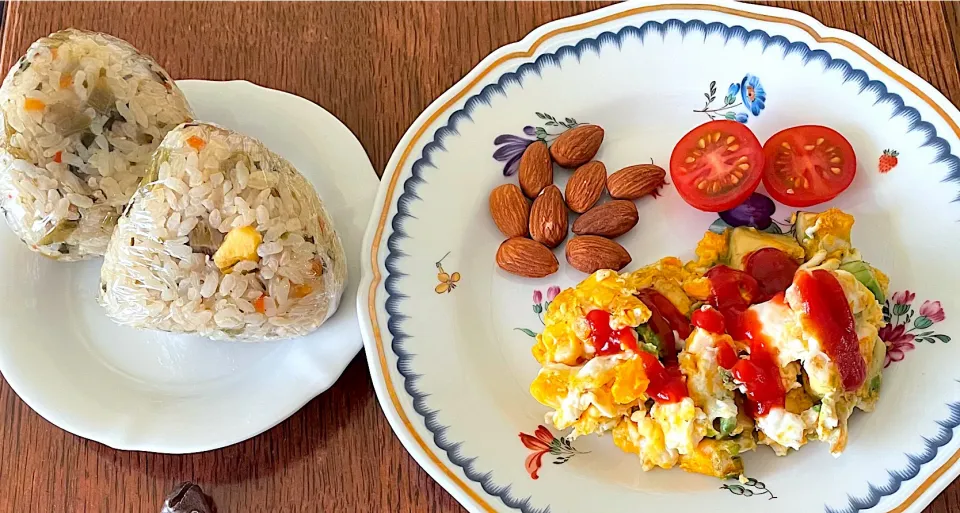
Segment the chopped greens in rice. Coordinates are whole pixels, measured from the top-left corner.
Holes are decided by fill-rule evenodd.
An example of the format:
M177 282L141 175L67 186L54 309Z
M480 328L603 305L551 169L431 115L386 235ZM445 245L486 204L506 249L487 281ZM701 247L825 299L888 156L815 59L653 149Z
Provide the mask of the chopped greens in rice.
M212 124L188 123L168 133L155 154L142 184L119 221L102 266L100 301L110 317L122 325L176 332L195 333L213 338L252 341L302 336L318 328L336 309L346 281L346 261L341 241L314 188L293 166L256 140Z
M151 58L141 54L125 41L103 34L67 29L36 41L9 72L0 88L0 116L4 130L0 143L0 207L9 225L28 246L46 256L60 260L73 261L103 255L120 212L138 186L153 151L169 130L193 117L185 97L166 72Z

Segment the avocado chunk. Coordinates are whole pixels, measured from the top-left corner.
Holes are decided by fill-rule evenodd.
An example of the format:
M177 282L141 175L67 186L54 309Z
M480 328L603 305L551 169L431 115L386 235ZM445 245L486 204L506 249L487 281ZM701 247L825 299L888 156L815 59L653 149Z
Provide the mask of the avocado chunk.
M840 269L851 273L858 281L869 289L879 303L883 305L886 299L883 290L876 277L871 266L863 261L857 260L844 263L840 265Z
M765 248L774 248L782 251L798 262L802 262L804 257L804 250L791 236L761 232L751 227L738 227L731 230L729 237L729 266L735 269L743 270L745 258L754 251Z

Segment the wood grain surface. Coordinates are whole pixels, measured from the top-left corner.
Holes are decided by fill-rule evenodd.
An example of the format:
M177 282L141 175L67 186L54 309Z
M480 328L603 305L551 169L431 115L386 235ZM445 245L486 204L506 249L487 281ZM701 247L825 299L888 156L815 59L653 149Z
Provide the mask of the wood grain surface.
M36 38L67 26L111 33L125 39L157 59L175 78L242 79L307 97L335 114L357 135L378 170L384 167L401 135L425 107L498 46L518 40L544 22L601 7L604 2L435 3L211 3L15 2L7 4L0 65L6 71ZM360 354L335 386L279 426L249 441L225 449L196 455L174 456L116 451L61 431L30 410L4 382L0 382L0 512L158 512L164 495L182 480L196 481L215 501L221 513L256 511L404 512L462 511L458 504L413 461L390 430L374 395L365 360ZM937 87L955 104L960 103L960 8L958 4L931 2L768 2L810 14L827 25L854 31ZM954 483L926 511L937 513L960 513L960 484Z

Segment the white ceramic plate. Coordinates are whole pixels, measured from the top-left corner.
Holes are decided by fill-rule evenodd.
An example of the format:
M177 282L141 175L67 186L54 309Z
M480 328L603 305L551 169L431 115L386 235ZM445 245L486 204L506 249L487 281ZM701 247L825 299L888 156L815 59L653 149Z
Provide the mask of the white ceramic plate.
M364 244L364 275L359 302L367 353L381 404L396 433L418 462L471 511L575 512L582 511L718 511L807 513L920 512L960 471L960 437L953 436L960 421L960 345L946 342L960 334L958 253L960 113L939 92L863 40L794 12L743 4L683 4L626 3L543 26L519 42L497 50L428 108L403 137L386 169ZM747 485L674 470L642 473L639 459L615 449L609 437L579 437L570 449L557 445L544 452L538 480L531 479L537 452L562 434L539 427L546 411L527 391L539 368L529 351L541 323L537 313L555 286L572 286L584 276L568 267L559 249L560 272L542 280L518 279L495 268L494 255L502 239L488 215L488 193L509 180L510 161L538 134L550 139L572 120L600 124L607 133L598 157L610 171L652 159L665 167L673 146L684 133L713 115L727 116L747 122L762 141L783 128L804 123L833 126L850 140L859 158L858 175L851 188L831 203L856 215L853 240L864 256L891 276L891 326L882 333L890 359L876 413L853 415L847 451L835 460L820 442L780 459L765 447L745 455ZM697 240L718 217L689 208L669 184L661 197L638 200L640 224L620 240L633 256L631 269L669 255L690 259ZM460 273L456 289L439 295L435 290L441 266L445 274ZM880 155L887 148L899 151L898 165L885 174L878 170ZM751 84L763 108L730 86ZM792 211L780 204L774 218L785 220ZM555 172L562 189L569 172ZM518 434L536 435L524 445Z
M313 183L333 217L347 252L350 277L337 313L309 337L274 343L244 344L124 328L110 322L96 301L101 260L70 264L57 263L32 254L5 226L0 231L0 296L7 298L0 312L0 372L20 397L44 418L70 432L120 449L170 453L189 453L219 448L253 437L285 419L334 383L362 346L354 301L360 270L356 258L377 185L377 177L360 143L338 119L317 105L302 98L242 81L218 82L187 80L178 82L200 119L215 122L261 139L266 145L289 160Z

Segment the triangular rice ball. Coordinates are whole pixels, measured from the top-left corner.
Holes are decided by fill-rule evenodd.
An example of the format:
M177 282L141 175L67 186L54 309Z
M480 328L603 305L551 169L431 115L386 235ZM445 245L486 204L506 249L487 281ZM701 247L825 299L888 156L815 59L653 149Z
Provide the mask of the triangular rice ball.
M259 141L212 124L188 123L169 132L154 155L143 183L119 221L102 268L100 301L114 321L127 326L197 334L213 338L252 341L302 336L318 328L336 309L346 281L346 261L341 241L314 188L291 164L268 149Z

